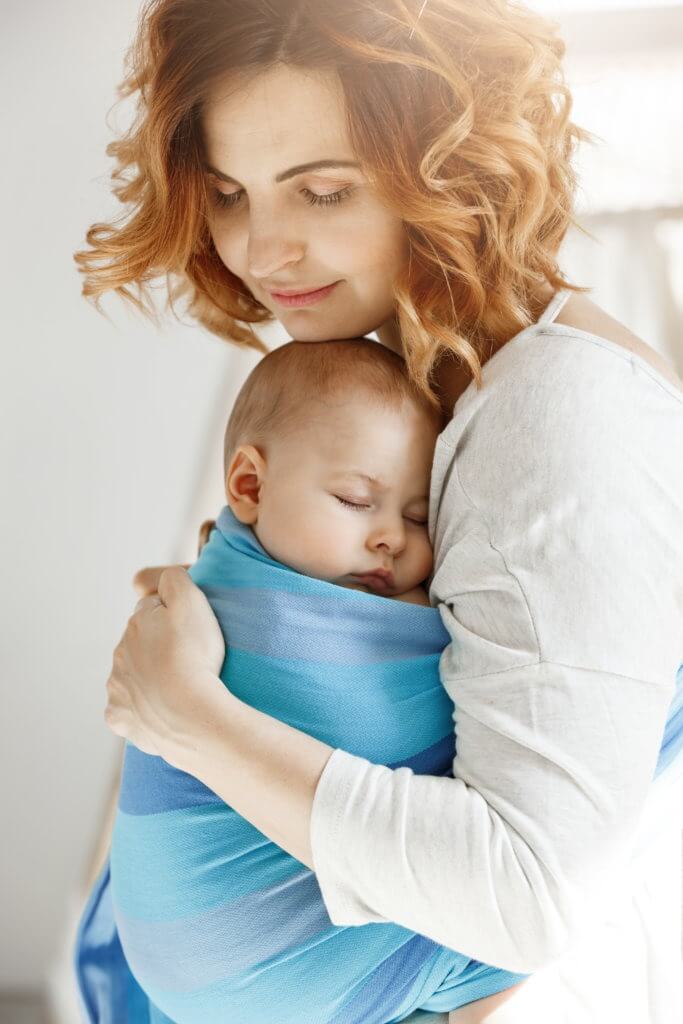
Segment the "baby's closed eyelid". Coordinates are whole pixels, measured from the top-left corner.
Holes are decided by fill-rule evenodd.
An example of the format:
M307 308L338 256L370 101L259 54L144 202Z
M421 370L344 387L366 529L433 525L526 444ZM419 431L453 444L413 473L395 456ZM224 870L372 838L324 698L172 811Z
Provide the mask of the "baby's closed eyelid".
M360 510L370 508L371 504L368 500L347 498L337 494L332 495L344 506ZM418 526L428 526L428 518L426 515L422 516L419 515L413 516L405 514L401 517Z
M366 509L370 507L369 503L365 503L344 498L338 495L333 496L343 505L350 508L359 509Z

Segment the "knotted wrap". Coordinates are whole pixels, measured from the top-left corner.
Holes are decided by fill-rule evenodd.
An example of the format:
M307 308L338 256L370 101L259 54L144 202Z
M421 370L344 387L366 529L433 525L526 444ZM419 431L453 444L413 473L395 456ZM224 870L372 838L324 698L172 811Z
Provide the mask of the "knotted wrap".
M127 743L111 854L94 887L81 918L74 956L84 1018L92 1024L347 1024L394 1024L419 1009L444 1011L507 988L525 976L485 965L392 923L340 928L330 923L314 873L278 847L195 778ZM348 589L301 574L272 559L226 505L189 576L206 594L223 631L228 653L220 676L237 698L325 742L394 769L451 777L454 752L453 705L439 681L439 656L450 640L437 610ZM665 731L657 774L671 765L683 744L683 672Z

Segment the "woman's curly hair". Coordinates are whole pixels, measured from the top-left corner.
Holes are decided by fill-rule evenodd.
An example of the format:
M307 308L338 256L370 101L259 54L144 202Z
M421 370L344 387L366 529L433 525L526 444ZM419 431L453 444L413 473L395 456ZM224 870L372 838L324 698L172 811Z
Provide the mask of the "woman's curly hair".
M448 352L465 363L480 386L482 357L533 321L531 303L540 284L586 291L564 279L557 261L558 248L571 222L576 175L571 162L577 142L592 136L569 120L572 103L560 63L566 49L555 24L511 0L430 0L418 20L421 0L146 0L141 10L137 35L127 55L127 76L117 90L120 99L137 93L137 113L128 131L106 148L118 163L112 174L113 192L127 208L117 224L95 223L86 234L90 248L73 255L85 277L82 293L98 307L100 294L113 289L154 319L157 315L148 293L151 280L165 274L169 307L184 296L189 314L218 337L265 352L267 347L250 325L276 320L219 258L209 231L210 196L204 167L201 113L211 87L231 73L248 78L282 63L303 69L337 73L344 92L349 136L362 168L371 175L379 198L402 219L409 239L409 260L394 284L398 320L408 372L432 403L434 366Z

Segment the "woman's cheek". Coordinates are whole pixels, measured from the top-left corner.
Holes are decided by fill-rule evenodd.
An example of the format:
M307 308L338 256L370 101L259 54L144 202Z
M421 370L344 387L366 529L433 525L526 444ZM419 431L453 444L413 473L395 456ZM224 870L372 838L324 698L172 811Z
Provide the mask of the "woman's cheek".
M213 228L211 233L215 249L221 261L227 269L238 276L241 276L236 271L237 264L235 247L229 233L224 229L222 230Z
M214 247L221 261L227 269L241 279L245 276L241 265L243 261L240 257L241 253L246 254L247 248L247 237L245 232L244 242L241 241L241 233L233 218L231 222L227 220L227 213L213 213L209 228Z

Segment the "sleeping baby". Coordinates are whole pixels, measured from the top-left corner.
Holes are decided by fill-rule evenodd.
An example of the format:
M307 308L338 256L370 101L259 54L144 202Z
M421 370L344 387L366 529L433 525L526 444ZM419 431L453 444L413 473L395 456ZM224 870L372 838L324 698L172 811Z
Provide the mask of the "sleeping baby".
M224 450L225 504L188 574L207 596L225 637L226 655L220 678L238 698L330 744L398 771L452 776L454 707L439 681L439 658L450 638L427 594L433 560L428 528L430 472L436 438L446 423L410 380L401 357L366 337L324 342L290 342L259 361L239 393L227 425ZM127 742L110 860L112 909L125 960L148 1002L150 1020L183 1024L394 1024L418 1010L451 1011L449 1021L481 1021L525 977L481 963L389 921L351 928L331 924L314 873L267 838L197 780Z
M425 583L433 567L433 556L427 528L430 469L437 436L444 424L440 413L430 409L411 388L399 357L383 348L380 360L376 343L370 355L366 339L334 344L292 342L262 360L246 382L234 406L225 435L225 482L228 505L240 523L248 524L269 555L302 573L335 584L429 606Z

